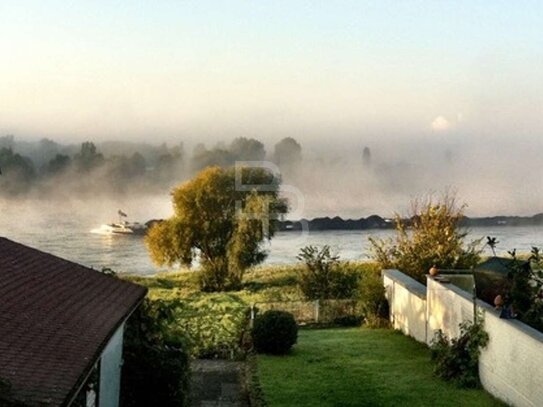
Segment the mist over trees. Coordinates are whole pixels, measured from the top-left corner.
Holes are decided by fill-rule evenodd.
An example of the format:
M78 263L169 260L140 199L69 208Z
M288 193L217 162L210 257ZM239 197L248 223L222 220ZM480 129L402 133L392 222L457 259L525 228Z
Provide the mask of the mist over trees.
M212 166L229 167L234 165L236 161L262 161L266 159L266 151L263 143L253 138L238 137L233 140L228 147L221 143L208 150L203 143L196 145L193 154L191 165L192 171L197 172L207 167Z
M32 161L28 158L14 152L11 147L2 147L0 150L0 168L2 171L2 176L0 179L0 191L9 194L17 194L25 192L29 189L36 175L36 172Z
M144 144L137 145L125 142L104 143L100 146L88 140L79 145L63 145L48 139L43 139L37 142L19 142L12 135L0 137L0 196L4 197L28 195L32 197L64 196L81 197L105 194L109 195L143 191L152 192L166 191L173 185L183 180L186 175L184 152L182 144L169 147L165 145L155 146Z
M65 144L48 139L25 141L9 135L0 137L0 198L71 198L160 196L166 197L173 187L191 178L200 171L210 166L231 167L238 161L267 161L279 166L284 190L296 188L304 200L299 210L291 209L292 219L334 215L357 218L375 213L390 216L397 211L407 210L405 203L415 196L453 187L469 205L469 216L484 216L510 214L531 215L542 212L543 189L537 187L540 183L538 172L527 170L543 165L540 145L508 144L500 147L475 141L463 143L453 139L439 138L414 140L410 137L392 144L369 136L349 144L334 137L303 144L293 137L278 138L265 142L258 137L239 137L214 143L184 144L181 139L165 143L114 141ZM287 196L295 204L298 200L297 196ZM523 188L531 184L535 188Z
M273 160L287 175L293 175L300 167L302 159L302 147L296 140L291 137L287 137L277 143L274 148Z
M216 146L208 150L203 143L196 146L191 161L190 169L194 172L197 172L207 167L212 166L229 167L235 164L235 158L231 152L219 146Z
M203 169L213 166L228 168L241 161L274 161L289 172L301 163L301 145L292 138L282 140L276 145L274 154L269 155L263 143L255 138L239 137L234 139L229 143L222 142L208 148L205 144L201 143L195 146L191 155L187 156L182 142L169 147L166 143L156 145L116 141L97 144L91 141L86 141L78 145L64 145L45 138L35 142L20 141L11 135L0 137L0 196L4 197L29 195L33 197L56 196L62 197L138 193L166 193L174 186L186 180Z
M257 140L252 138L248 139L244 137L240 137L233 140L230 145L229 149L231 153L237 161L260 161L265 159L266 153L265 148L263 143Z

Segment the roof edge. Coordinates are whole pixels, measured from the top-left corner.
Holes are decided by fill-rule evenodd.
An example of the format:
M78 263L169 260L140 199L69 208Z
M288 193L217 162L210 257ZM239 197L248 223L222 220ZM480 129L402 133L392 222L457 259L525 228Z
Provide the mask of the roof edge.
M68 407L72 404L86 382L91 373L96 363L101 356L105 348L113 336L122 324L123 325L130 318L135 311L143 302L148 292L148 288L135 283L129 282L129 283L143 288L142 294L134 305L119 321L111 331L107 337L103 340L95 354L93 355L92 362L88 364L76 385L74 387L75 391L70 392L67 396L61 407ZM123 351L124 349L124 331L123 333Z

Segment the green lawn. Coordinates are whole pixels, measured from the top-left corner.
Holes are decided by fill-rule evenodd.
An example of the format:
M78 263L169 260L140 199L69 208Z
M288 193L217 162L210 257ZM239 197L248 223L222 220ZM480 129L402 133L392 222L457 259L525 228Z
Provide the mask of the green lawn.
M298 343L287 357L258 355L258 367L261 384L265 397L271 407L282 406L440 406L501 406L502 404L482 390L467 390L458 388L433 376L429 352L425 346L393 330L357 328L353 329L300 330Z

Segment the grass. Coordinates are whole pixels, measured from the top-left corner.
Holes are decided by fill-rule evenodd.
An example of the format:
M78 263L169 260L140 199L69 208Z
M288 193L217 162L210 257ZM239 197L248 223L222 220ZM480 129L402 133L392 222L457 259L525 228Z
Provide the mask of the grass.
M242 287L236 291L229 291L228 293L237 296L248 305L258 302L291 301L299 300L304 298L297 285L300 264L280 266L261 266L250 269L245 274ZM208 295L200 292L198 281L199 271L178 271L161 273L151 277L143 277L123 275L122 278L149 287L149 298L154 299L171 300L178 299L185 300ZM362 274L375 269L376 265L372 263L362 262L351 262Z
M255 302L276 301L281 301L301 298L297 285L297 265L291 266L270 266L253 268L245 274L242 287L238 290L229 292L229 294L235 295L248 304ZM186 271L159 273L155 276L150 277L122 276L129 280L148 287L150 298L167 300L178 299L184 300L207 294L200 291L199 282L199 270L194 271Z
M248 309L254 303L301 300L302 295L298 287L298 275L299 265L269 266L253 268L246 273L242 287L238 290L219 293L200 292L198 271L182 271L161 273L151 277L143 277L122 275L121 277L149 288L148 299L163 301L167 303L175 302L175 323L171 324L169 335L177 339L182 337L191 349L191 354L196 357L235 357L241 352L240 347L241 339L247 328ZM350 263L349 267L355 267L362 273L376 267L367 263Z
M289 406L394 406L499 406L503 405L483 390L473 389L460 389L434 376L428 348L396 331L385 329L356 328L352 329L300 330L297 344L288 356L258 355L258 369L264 396L270 407Z
M248 310L252 303L298 300L302 297L298 287L298 264L288 266L273 266L253 268L246 273L242 287L238 290L221 293L207 293L199 291L199 271L184 271L161 273L152 277L120 276L125 279L149 287L149 300L158 300L168 303L174 303L175 323L171 324L168 335L177 339L183 338L189 346L193 357L236 357L241 353L240 345L248 323ZM358 264L350 265L356 267L362 274L374 265Z

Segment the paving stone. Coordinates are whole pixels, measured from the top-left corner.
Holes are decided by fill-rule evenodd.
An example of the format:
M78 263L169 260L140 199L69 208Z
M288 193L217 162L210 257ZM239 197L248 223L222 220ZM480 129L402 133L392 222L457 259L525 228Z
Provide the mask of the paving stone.
M247 407L245 396L242 391L241 378L241 373L243 366L243 362L220 360L194 360L191 365L192 374L191 389L191 407Z

